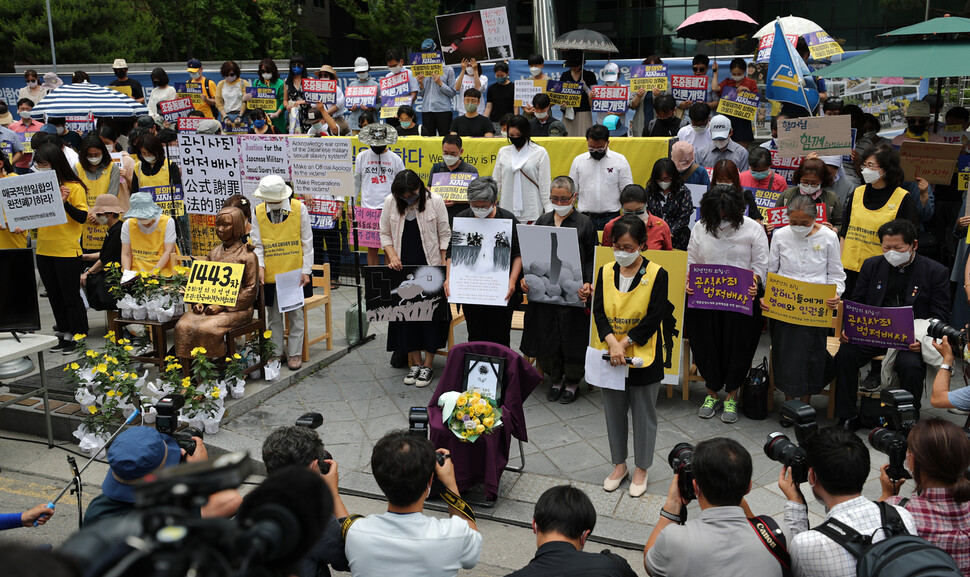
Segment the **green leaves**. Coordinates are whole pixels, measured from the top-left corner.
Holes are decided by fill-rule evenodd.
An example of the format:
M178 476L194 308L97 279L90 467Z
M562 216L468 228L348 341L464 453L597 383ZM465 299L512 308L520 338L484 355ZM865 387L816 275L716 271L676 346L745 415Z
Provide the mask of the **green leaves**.
M372 48L371 57L378 62L383 62L384 52L392 48L402 49L419 47L424 39L436 36L435 16L440 13L440 0L333 0L337 5L348 12L355 21L355 32L346 35L351 38L369 40Z

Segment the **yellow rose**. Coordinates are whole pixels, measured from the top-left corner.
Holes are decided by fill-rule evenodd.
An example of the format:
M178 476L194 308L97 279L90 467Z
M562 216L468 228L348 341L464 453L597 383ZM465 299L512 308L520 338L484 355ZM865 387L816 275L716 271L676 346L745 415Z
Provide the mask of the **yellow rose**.
M490 417L486 417L483 421L483 423L486 427L490 428L494 425L495 421L494 419Z
M97 365L95 369L96 373L106 373L107 371L107 365L103 363L98 365Z
M475 430L475 433L478 434L482 434L485 430L485 426L481 425L478 425Z
M457 400L456 402L456 406L464 406L467 402L467 397L464 395L460 395Z
M270 330L266 330L262 335L264 339L268 339L272 338L272 331Z
M477 392L472 394L471 399L473 403L478 403L481 399L481 395Z
M459 420L463 420L465 415L465 412L463 411L457 411L455 415L455 418Z

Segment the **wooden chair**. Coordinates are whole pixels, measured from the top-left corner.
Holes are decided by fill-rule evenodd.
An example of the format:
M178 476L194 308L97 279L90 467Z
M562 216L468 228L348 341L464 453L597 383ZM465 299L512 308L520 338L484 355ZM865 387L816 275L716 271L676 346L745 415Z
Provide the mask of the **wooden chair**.
M255 317L248 323L239 327L232 329L226 333L226 346L227 356L231 357L237 352L236 345L236 339L242 336L247 336L255 333L262 334L266 329L264 294L261 285L257 285L257 299L254 307ZM245 369L244 374L247 375L255 371L263 368L269 360L260 356L259 362ZM187 367L189 363L183 363L183 367Z
M191 267L194 257L186 255L176 254L171 256L174 265L177 266Z
M436 355L439 355L447 357L451 349L455 346L454 337L454 328L465 321L464 313L459 311L458 305L452 303L450 306L452 319L449 326L448 341L448 348L436 351Z
M330 263L319 265L312 265L311 280L313 289L324 288L324 294L315 294L305 299L304 310L305 323L302 353L302 362L309 362L309 347L326 339L328 351L333 349L331 284ZM309 311L321 306L325 307L325 333L310 339ZM288 317L284 317L284 323L285 329L284 340L289 339L289 322ZM321 275L314 274L322 271Z
M843 315L843 306L841 302L834 312L833 322L834 336L828 336L826 342L826 348L829 354L834 357L838 351L841 344L840 338L842 333ZM831 419L834 418L835 404L835 391L836 383L834 377L831 382L818 394L827 396L829 400L827 411L827 418ZM775 389L771 347L769 347L769 385L767 403L767 407L769 412L773 410Z
M682 397L685 401L689 399L690 385L692 382L705 380L698 370L695 364L691 363L691 353L689 339L682 339L683 345L683 349L681 357ZM673 384L667 384L667 398L673 398Z
M181 314L165 322L154 321L146 319L142 320L127 318L116 317L113 322L112 329L118 338L121 338L122 328L127 325L144 325L150 333L153 350L151 356L131 356L131 360L154 364L162 370L166 363L164 359L168 355L167 332L174 328L181 316Z

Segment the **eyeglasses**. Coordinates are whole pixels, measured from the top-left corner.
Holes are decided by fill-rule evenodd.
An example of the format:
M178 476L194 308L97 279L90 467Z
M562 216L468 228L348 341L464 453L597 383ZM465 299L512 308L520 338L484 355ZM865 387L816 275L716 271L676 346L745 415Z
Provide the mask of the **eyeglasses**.
M588 147L588 151L591 153L604 153L607 151L607 147L597 148Z
M619 245L614 245L613 247L615 251L618 251L634 253L638 253L641 247L631 245L627 245L623 246Z
M693 72L698 73L703 73L707 71L707 67L701 66L697 66L693 67Z
M873 170L880 170L881 168L879 165L871 162L868 162L863 164L862 165L863 168L867 168Z
M633 210L621 209L621 215L644 215L647 211L645 207L644 208Z
M552 203L556 205L563 206L571 204L573 196L565 197L554 197L550 196L549 199Z

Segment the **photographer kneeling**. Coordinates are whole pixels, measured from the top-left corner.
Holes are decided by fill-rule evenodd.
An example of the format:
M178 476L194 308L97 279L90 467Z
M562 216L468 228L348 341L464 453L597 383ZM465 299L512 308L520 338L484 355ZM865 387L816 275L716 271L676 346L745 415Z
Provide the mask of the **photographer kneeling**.
M716 575L720 577L781 576L786 572L776 555L785 558L784 545L788 539L786 526L779 527L768 517L749 519L750 512L742 499L750 491L753 466L750 453L734 439L716 438L698 443L692 456L693 486L701 511L700 518L683 523L680 512L689 500L681 494L679 474L674 475L661 516L644 548L644 567L652 577L671 575ZM762 530L769 530L779 548L774 553L762 539ZM704 554L697 554L699 545L703 548Z
M955 356L949 342L948 337L944 336L941 341L934 340L933 345L943 358L943 363L934 380L930 401L932 407L949 409L953 408L965 411L970 410L970 387L963 387L954 391L949 390Z

